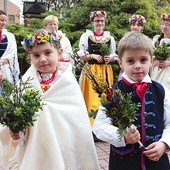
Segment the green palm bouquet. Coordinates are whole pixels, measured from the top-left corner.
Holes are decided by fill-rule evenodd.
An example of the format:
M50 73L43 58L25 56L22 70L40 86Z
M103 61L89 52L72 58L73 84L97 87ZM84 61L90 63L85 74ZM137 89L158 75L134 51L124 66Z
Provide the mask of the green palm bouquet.
M101 98L101 103L105 110L104 110L107 117L111 118L111 121L114 126L118 127L118 131L120 138L122 138L126 132L126 128L129 127L131 127L137 118L136 119L135 114L138 109L139 105L136 104L132 102L130 93L124 94L122 93L120 89L117 89L109 88L106 92L102 93Z
M103 43L101 44L100 45L100 49L99 50L101 54L102 57L103 55L103 57L110 54L110 48L109 50L108 44L104 43Z
M19 83L20 84L12 84L5 80L1 82L0 106L0 123L5 126L9 127L10 130L14 133L18 133L23 130L30 126L33 126L37 118L37 112L38 112L40 108L42 111L42 105L41 97L38 92L39 91L32 90L29 82L31 80L29 79L25 82L22 81L22 78Z
M162 45L157 47L154 51L155 59L158 60L165 60L170 57L170 47L169 49L170 43L167 43L163 42Z

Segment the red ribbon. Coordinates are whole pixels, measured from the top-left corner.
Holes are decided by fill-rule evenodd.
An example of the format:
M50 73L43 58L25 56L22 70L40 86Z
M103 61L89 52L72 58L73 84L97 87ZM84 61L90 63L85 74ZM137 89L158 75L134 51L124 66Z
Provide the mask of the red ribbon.
M136 83L132 84L133 86L136 90L137 95L142 99L143 99L143 98L148 86L148 83L143 82L141 83Z
M144 82L136 83L132 83L132 84L129 82L124 78L121 79L127 84L127 85L132 86L136 89L137 96L138 95L142 100L143 98L148 86L148 83Z

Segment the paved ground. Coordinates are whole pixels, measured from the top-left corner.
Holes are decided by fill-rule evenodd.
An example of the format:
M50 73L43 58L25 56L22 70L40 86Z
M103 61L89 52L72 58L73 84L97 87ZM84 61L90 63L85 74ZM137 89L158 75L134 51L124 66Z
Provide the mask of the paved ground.
M98 142L95 142L96 149L99 161L99 162L101 169L102 170L108 170L109 155L110 145L104 142L100 142L102 141Z

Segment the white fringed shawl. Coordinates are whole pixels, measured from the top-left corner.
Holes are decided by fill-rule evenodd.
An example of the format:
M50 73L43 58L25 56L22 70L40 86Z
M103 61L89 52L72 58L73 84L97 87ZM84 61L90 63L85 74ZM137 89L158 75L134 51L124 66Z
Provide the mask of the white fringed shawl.
M8 161L5 165L6 169L5 170L9 168L9 164L10 162L13 170L16 165L16 169L23 170L98 170L99 168L96 152L92 136L91 129L85 105L81 91L79 86L73 74L72 73L72 69L70 63L60 63L59 67L65 72L50 89L43 93L40 87L37 77L37 72L33 66L29 69L23 77L24 81L30 76L34 78L31 82L35 89L40 91L43 98L43 102L45 103L43 111L40 111L38 119L35 123L34 126L29 129L29 134L26 135L26 143L24 147L17 145L15 149L8 147L11 145L9 133L8 129L4 127L0 128L0 139L2 146L0 146L0 167L2 167L3 161L3 156L7 155L4 159ZM6 154L2 151L7 147Z

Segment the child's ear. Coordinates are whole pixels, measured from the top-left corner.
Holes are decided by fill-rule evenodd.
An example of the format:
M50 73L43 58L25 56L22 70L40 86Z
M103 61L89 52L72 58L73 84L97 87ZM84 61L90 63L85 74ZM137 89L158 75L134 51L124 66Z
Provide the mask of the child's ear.
M57 51L59 52L59 56L62 57L63 51L63 49L61 48Z
M121 69L122 69L123 65L122 67L122 62L121 58L118 58L117 61Z
M152 66L155 60L155 56L152 56L151 61L151 66Z

